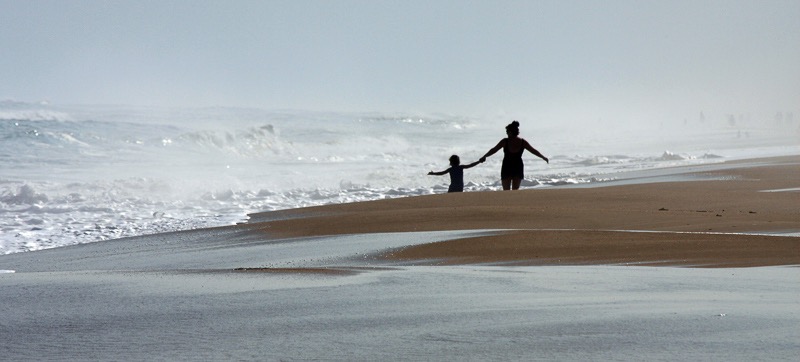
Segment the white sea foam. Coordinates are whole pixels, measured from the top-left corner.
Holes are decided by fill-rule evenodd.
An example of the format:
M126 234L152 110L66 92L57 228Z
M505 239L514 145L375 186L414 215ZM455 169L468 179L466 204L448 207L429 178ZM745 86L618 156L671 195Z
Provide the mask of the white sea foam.
M389 113L330 113L218 108L192 109L162 109L127 107L59 107L43 104L0 102L0 229L0 254L40 249L150 233L231 224L244 221L248 213L333 203L353 202L447 192L448 177L427 176L429 170L446 170L450 154L459 154L463 162L475 161L504 136L505 117L482 119L462 116ZM616 173L751 157L797 154L796 125L746 125L744 131L708 122L688 130L682 121L675 128L583 130L579 127L546 127L522 121L523 136L552 160L549 165L527 154L525 188L595 183L610 179ZM494 155L483 164L465 171L466 192L500 189L498 177L502 155Z

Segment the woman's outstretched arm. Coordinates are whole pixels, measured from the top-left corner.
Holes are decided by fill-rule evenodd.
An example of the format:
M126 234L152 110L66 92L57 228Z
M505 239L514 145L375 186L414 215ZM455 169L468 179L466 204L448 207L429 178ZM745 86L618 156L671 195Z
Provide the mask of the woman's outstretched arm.
M537 150L530 145L526 140L523 140L523 144L524 148L538 157L544 160L549 164L549 159L543 155Z
M472 163L465 165L463 165L463 168L466 169L471 168L483 162L484 161L479 160Z
M495 146L487 152L484 156L480 158L479 162L483 162L487 159L486 158L491 156L501 149L505 146L506 139L503 139Z

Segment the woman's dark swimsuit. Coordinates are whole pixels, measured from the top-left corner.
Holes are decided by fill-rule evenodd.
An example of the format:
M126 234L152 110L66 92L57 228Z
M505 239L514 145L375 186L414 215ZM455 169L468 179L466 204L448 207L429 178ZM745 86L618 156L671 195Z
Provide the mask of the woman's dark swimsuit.
M506 139L506 144L503 148L504 154L501 171L501 179L515 178L524 179L524 167L522 158L525 148L523 147L517 152L511 153L508 148L508 139Z

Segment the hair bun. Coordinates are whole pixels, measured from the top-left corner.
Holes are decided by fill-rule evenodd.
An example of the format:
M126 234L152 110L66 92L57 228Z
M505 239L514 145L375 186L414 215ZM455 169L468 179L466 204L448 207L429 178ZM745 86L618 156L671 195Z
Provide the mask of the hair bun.
M519 125L520 125L518 121L515 120L510 124L514 127L519 127Z

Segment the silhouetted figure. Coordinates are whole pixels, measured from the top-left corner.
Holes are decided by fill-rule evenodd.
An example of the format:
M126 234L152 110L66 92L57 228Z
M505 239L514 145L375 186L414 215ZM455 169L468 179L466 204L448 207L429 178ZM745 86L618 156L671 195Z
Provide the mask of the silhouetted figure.
M534 149L525 139L519 137L519 122L515 121L505 127L508 138L504 138L494 147L487 152L479 161L484 162L486 158L492 155L502 148L504 152L504 157L501 172L501 179L504 190L518 190L524 175L524 165L522 160L522 156L525 150L527 150L544 160L549 164L549 159L541 154L538 150Z
M460 158L456 155L452 155L449 159L451 167L446 170L439 172L430 171L427 175L435 175L439 176L444 175L449 173L451 182L447 193L454 192L463 192L464 185L463 178L463 170L469 168L473 167L484 161L477 161L473 163L466 165L460 165Z

